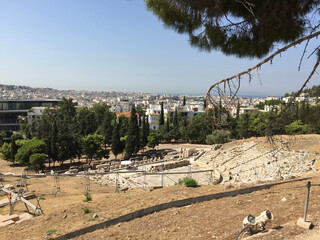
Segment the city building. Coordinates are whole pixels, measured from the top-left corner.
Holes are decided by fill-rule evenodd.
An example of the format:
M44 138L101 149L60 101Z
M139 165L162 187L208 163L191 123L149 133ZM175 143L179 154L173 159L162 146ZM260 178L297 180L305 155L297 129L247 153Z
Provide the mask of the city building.
M21 116L22 117L27 117L28 113L28 111L34 107L53 107L57 105L59 101L57 100L31 100L27 99L29 100L0 100L0 132L10 132L19 131L20 127L18 118Z

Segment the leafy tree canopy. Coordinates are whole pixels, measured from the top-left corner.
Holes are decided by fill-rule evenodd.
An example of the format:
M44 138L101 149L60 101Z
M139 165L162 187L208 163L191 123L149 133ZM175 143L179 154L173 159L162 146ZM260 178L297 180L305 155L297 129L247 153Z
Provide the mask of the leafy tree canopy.
M308 18L312 17L311 11L316 9L320 3L318 0L302 0L298 1L286 0L240 0L236 1L232 0L145 0L148 9L150 10L162 20L165 26L173 29L180 34L188 34L191 45L207 51L214 50L219 50L228 55L235 55L239 57L262 57L270 51L276 43L289 43L304 35L310 28L310 22Z
M94 134L92 135L90 134L82 138L82 141L83 153L86 154L90 161L95 157L95 158L100 159L103 157L107 157L109 152L101 147L104 141L104 137L102 135Z
M32 154L39 153L45 153L46 151L46 145L44 141L34 138L30 140L26 140L24 144L19 148L17 153L15 156L15 160L19 162L22 165L30 165L30 163L29 161Z

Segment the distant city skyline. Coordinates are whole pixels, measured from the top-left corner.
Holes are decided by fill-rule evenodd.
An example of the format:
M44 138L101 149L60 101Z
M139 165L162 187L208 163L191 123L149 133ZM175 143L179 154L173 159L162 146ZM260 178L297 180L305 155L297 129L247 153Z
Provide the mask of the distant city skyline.
M217 51L209 53L200 51L190 46L187 36L178 34L172 30L164 28L162 23L150 12L146 10L144 2L136 0L97 0L93 1L85 0L57 0L53 1L31 0L26 1L18 0L0 0L0 84L19 85L34 87L47 87L62 90L115 91L126 91L152 93L187 94L204 95L211 85L218 81L243 71L259 62L259 59L241 59L231 56L226 56ZM261 86L256 76L250 86L244 78L239 94L241 96L267 96L271 95L280 96L287 92L297 91L306 79L315 62L314 56L304 60L301 71L297 71L304 44L275 58L272 65L267 64L259 71L262 82ZM320 84L319 75L315 75L310 83L309 87ZM315 43L310 41L311 50Z

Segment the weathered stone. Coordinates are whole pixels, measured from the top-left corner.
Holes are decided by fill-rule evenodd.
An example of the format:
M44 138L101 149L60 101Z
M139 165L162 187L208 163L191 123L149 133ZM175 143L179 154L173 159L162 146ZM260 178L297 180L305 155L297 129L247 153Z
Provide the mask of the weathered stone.
M0 223L0 227L3 227L14 224L15 222L11 220L7 220L9 221L3 222Z
M304 220L303 218L299 218L297 222L297 226L301 227L305 229L310 229L312 225L312 222L310 221L304 221Z
M19 219L19 215L16 214L12 215L7 215L9 214L1 216L0 217L0 222L4 222L12 220L13 221L18 221Z

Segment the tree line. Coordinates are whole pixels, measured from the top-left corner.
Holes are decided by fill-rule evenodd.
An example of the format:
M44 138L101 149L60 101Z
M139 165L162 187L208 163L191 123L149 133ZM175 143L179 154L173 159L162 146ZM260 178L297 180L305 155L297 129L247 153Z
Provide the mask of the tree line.
M310 106L307 102L297 103L281 115L281 119L274 120L280 110L286 106L283 102L273 102L274 106L270 112L262 112L258 111L240 114L240 106L238 102L236 115L232 117L228 110L222 107L213 109L208 109L203 113L196 114L191 122L187 117L182 115L176 110L165 118L164 114L163 103L161 103L161 110L159 118L159 128L155 130L150 130L148 118L141 108L132 106L130 118L126 118L123 114L117 117L115 113L110 111L106 104L96 104L91 108L84 107L76 108L77 104L70 99L64 99L54 108L47 108L43 111L42 118L36 119L30 124L24 119L20 119L21 129L19 133L14 133L10 138L6 138L4 134L0 133L0 141L2 157L6 160L25 165L38 171L44 168L44 163L47 159L50 165L58 162L62 163L66 160L74 161L85 156L89 164L94 159L108 158L110 151L117 157L120 153L127 159L131 157L147 146L153 148L161 142L181 141L193 143L211 144L228 142L232 139L266 136L271 127L272 132L278 134L291 134L320 133L320 105ZM273 120L273 124L268 124Z
M148 144L149 128L148 120L144 114L138 114L134 105L132 108L130 118L121 115L117 118L115 113L110 111L106 104L96 104L91 108L84 107L76 108L77 104L70 99L65 98L59 102L57 108L45 108L40 119L35 119L30 125L25 118L20 118L20 132L13 134L10 138L6 138L4 133L1 134L0 139L2 157L6 160L33 168L37 171L43 169L45 160L49 160L49 166L58 162L63 163L66 159L71 162L75 159L85 156L90 164L93 159L109 158L110 149L116 157L123 152L125 157L129 158L143 148ZM141 113L141 109L137 109Z

